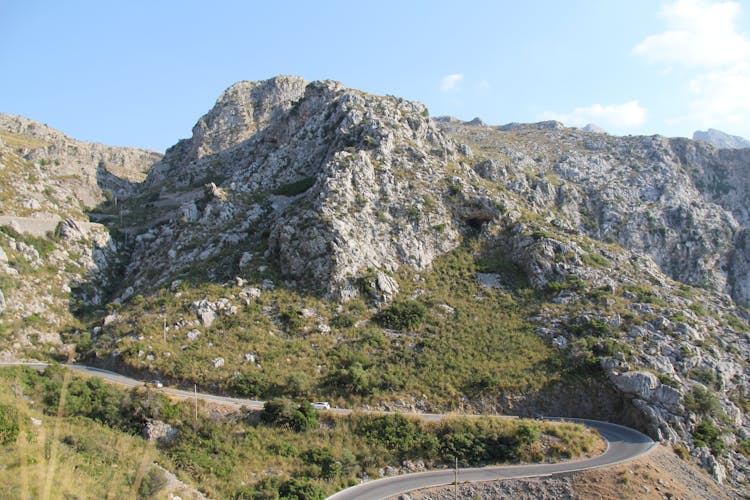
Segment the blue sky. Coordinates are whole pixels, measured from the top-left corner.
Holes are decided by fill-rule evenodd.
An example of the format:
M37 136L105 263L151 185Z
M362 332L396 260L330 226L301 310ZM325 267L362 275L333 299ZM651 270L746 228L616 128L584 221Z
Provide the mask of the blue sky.
M19 114L44 122L78 139L163 150L191 133L192 126L226 87L239 80L262 80L278 74L295 74L310 80L330 79L377 94L391 94L424 102L433 116L449 114L467 120L477 116L491 124L557 119L573 127L593 122L616 134L660 134L668 136L691 136L694 130L711 127L750 138L750 1L669 0L465 1L290 1L260 2L82 1L0 0L0 112Z

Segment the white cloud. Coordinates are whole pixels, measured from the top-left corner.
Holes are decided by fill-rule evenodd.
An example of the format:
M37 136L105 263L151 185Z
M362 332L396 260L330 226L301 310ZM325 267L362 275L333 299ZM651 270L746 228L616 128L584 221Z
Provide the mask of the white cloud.
M440 87L442 91L447 92L451 91L456 90L464 78L464 74L456 73L447 75L442 78Z
M705 0L677 0L661 9L660 16L666 21L666 31L649 36L633 49L633 53L653 63L661 63L663 71L669 72L672 66L677 65L694 70L686 83L685 89L689 97L687 108L681 116L669 119L668 123L681 123L699 128L716 127L735 128L743 125L746 131L750 126L750 39L746 34L737 31L736 24L741 8L739 2L727 1L711 3Z
M484 90L488 90L492 88L492 86L490 82L488 80L484 79L478 83L478 85L479 89Z
M620 105L606 105L596 104L586 107L580 107L576 108L570 113L562 114L548 111L542 114L542 118L546 120L556 120L562 122L567 125L580 127L590 123L593 123L606 129L619 130L635 128L645 123L647 110L639 104L638 101L633 100Z
M667 30L661 33L649 36L633 48L633 53L653 63L676 64L691 68L716 68L738 63L750 59L750 39L735 30L735 22L740 10L740 5L735 2L710 3L703 0L678 0L661 8L660 16L665 19Z
M706 127L711 126L723 126L732 125L736 127L743 126L747 128L750 124L750 63L741 63L724 70L701 74L692 79L687 86L692 99L689 106L689 114L674 121L681 122L689 121L702 124Z

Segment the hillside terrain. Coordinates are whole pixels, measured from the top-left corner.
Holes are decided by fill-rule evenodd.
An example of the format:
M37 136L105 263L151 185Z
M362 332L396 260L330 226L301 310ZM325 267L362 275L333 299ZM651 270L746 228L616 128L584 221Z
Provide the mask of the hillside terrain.
M0 120L2 208L0 234L0 355L7 359L27 357L80 360L192 387L260 398L283 396L390 409L574 416L605 419L631 425L676 448L715 477L741 492L750 472L750 368L750 149L719 149L701 141L659 137L619 137L549 122L495 126L443 117L432 119L424 105L395 97L370 95L331 81L311 82L285 75L262 82L240 82L227 89L186 138L162 154L80 143L31 120L3 115Z

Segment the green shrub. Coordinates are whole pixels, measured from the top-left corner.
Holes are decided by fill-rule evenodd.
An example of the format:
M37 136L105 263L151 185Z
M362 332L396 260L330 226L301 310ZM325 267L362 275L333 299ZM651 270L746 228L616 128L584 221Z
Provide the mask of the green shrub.
M490 419L480 419L476 421L450 421L442 424L438 430L438 434L440 446L440 455L449 462L456 459L462 462L474 465L479 463L516 460L520 457L524 450L538 442L541 434L539 426L534 423L523 422L518 425L505 428Z
M292 396L298 397L307 396L309 393L311 386L311 381L309 376L307 373L296 371L298 372L293 372L288 375L285 383L286 393Z
M713 370L706 368L701 367L697 367L690 370L688 374L689 377L702 383L707 386L712 386L717 388L718 380Z
M341 461L334 458L332 451L330 447L324 447L322 448L316 448L305 451L300 457L305 464L312 466L307 470L310 477L320 478L328 480L344 475L344 469Z
M292 334L297 333L305 326L305 322L301 314L298 310L293 308L283 312L280 314L279 318L285 326L288 333Z
M554 236L550 233L546 231L542 230L539 230L532 232L531 237L535 240L549 239L553 239Z
M266 396L269 392L272 384L268 380L264 372L255 370L242 373L238 373L230 378L223 384L227 391L241 396L261 398Z
M668 375L663 373L655 372L654 373L662 384L674 388L679 389L681 385L679 381Z
M564 290L570 290L580 292L585 291L586 285L582 278L576 275L567 275L563 281L549 281L545 287L545 291L550 295L554 295Z
M708 315L708 311L700 304L696 302L692 303L688 306L690 310L694 312L697 316L702 317L704 317Z
M359 362L355 362L348 366L332 370L326 378L326 384L336 388L345 393L351 393L359 395L363 395L372 394L379 385L377 376L372 374Z
M153 466L144 477L138 490L139 496L141 498L149 498L157 494L168 485L168 479L163 470Z
M583 262L588 265L592 267L597 267L606 268L610 266L610 261L605 257L600 254L596 253L586 253L581 256Z
M696 446L708 446L715 457L721 456L726 450L726 444L720 439L721 430L716 427L708 420L702 420L693 432L693 436Z
M673 450L677 456L683 460L687 460L690 458L690 454L687 448L684 445L677 443L673 445Z
M699 385L694 385L688 394L684 396L684 405L687 410L696 413L707 416L719 416L721 412L721 405L716 395L704 387Z
M569 327L570 332L577 337L587 337L591 336L599 338L607 338L612 336L612 330L609 324L604 320L597 318L581 318Z
M375 319L382 327L398 330L413 329L419 326L423 321L427 314L427 310L423 304L412 300L403 302L395 303L379 312Z
M736 316L729 314L727 317L727 321L730 326L735 330L739 332L746 332L750 331L750 328L747 323L742 320Z
M11 406L5 405L0 405L0 445L4 445L16 442L19 431L18 422L18 415L16 409Z
M261 415L261 421L269 425L285 428L299 432L308 430L317 427L317 414L309 402L304 402L296 407L289 399L283 398L277 398L267 401L264 405L264 410Z
M336 328L341 329L350 328L356 324L356 317L349 313L342 313L332 318L331 325Z
M423 431L421 422L409 419L398 413L375 417L363 417L356 426L355 433L372 443L378 444L403 456L430 456L436 447L437 443L434 437Z
M292 479L285 482L280 486L278 491L280 500L322 500L326 498L325 492L318 486L310 482L299 479Z

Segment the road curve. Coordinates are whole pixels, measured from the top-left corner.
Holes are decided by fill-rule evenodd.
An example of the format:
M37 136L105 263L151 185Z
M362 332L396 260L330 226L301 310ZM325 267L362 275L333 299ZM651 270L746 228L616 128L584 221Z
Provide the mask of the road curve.
M572 472L608 466L631 460L651 450L656 445L650 438L635 430L615 424L593 420L548 418L550 420L563 420L584 424L597 430L607 442L607 450L601 455L588 459L550 464L512 465L459 469L458 482L475 482L545 476ZM370 481L341 491L331 496L328 500L377 500L419 489L453 484L454 478L454 469L440 469L426 472L396 476ZM165 387L158 390L181 399L197 398L206 401L243 406L255 409L262 409L265 401L220 396ZM88 375L98 377L108 382L128 387L143 386L143 381L136 380L114 372L84 365L64 364L63 366ZM25 366L39 370L45 369L49 363L15 362L0 362L0 366ZM414 417L424 417L429 420L438 420L443 416L434 414L424 415L415 413ZM332 408L331 411L341 414L351 413L350 409Z
M585 419L563 419L584 424L597 430L607 442L607 450L597 457L581 460L549 464L512 465L459 469L458 482L477 482L545 476L572 472L608 466L631 460L651 450L656 444L642 433L620 425ZM432 471L385 478L364 483L341 491L329 497L329 500L377 500L425 488L449 485L454 483L454 469L442 469Z

